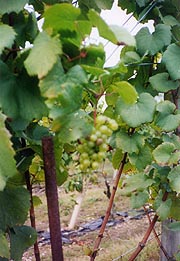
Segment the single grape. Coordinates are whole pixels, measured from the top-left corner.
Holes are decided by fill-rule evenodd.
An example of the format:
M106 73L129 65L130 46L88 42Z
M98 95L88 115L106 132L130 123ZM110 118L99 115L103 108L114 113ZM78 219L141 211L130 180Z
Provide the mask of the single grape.
M92 164L92 169L95 169L93 170L98 169L99 165L100 164L96 161L95 160Z

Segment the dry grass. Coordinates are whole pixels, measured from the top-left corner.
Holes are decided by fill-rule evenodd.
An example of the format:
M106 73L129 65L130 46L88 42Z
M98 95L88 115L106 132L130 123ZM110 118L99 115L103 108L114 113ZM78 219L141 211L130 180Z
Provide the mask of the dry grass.
M96 261L111 261L119 257L117 260L121 260L126 261L130 255L127 253L130 251L141 241L149 222L145 216L142 220L127 220L113 227L106 229ZM101 216L105 215L108 199L104 193L105 187L102 180L98 185L90 185L86 192L80 213L77 222L77 228L83 224L100 217ZM94 231L73 239L75 243L63 246L64 256L65 261L85 261L90 259L86 256L83 249L87 246L93 249L94 242L99 231ZM60 212L61 218L61 226L63 229L67 228L75 201L76 197L76 193L66 194L61 188L59 191ZM43 203L41 206L36 207L36 214L37 230L48 230L46 199L44 193L41 192L39 195ZM159 249L155 239L148 242L147 246L143 250L136 260L139 261L157 261L159 258ZM129 198L121 196L118 190L115 201L115 209L118 211L125 211L130 209ZM50 245L46 244L47 245L40 245L41 256L41 260L48 261L52 260L51 256ZM33 248L30 248L25 254L23 260L28 261L35 260L33 253ZM157 224L158 230L159 228L159 224Z

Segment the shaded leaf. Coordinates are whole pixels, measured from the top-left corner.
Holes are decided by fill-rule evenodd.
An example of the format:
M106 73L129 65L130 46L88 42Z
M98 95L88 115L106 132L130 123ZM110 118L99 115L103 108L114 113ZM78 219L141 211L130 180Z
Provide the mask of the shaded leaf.
M142 124L142 123L151 122L153 119L155 108L155 101L153 97L150 94L146 93L141 93L137 102L131 105L126 103L121 99L118 100L116 104L116 114L120 114L120 115L125 122L131 127L136 127Z
M141 148L138 153L135 153L129 154L129 159L132 165L134 165L138 170L142 170L152 163L152 154L150 148L147 146L145 146Z
M112 6L114 1L112 0L107 0L109 1L105 0L95 0L96 5L101 9L106 9L104 10L111 9Z
M152 33L152 35L147 27L141 29L136 35L137 49L140 54L143 55L148 52L150 55L154 55L155 54L159 51L162 50L163 47L169 45L171 41L171 34L170 27L166 25L160 24L155 27L155 32Z
M10 235L11 253L11 259L19 261L23 258L22 257L23 254L26 249L34 244L37 238L37 234L35 230L31 227L25 226L14 226L10 231Z
M14 41L16 34L12 27L9 26L5 24L1 25L0 26L0 40L1 38L0 45L0 56L2 52L5 47L9 47L9 49L12 45Z
M16 163L14 159L15 152L14 151L12 147L12 144L10 140L11 136L7 129L5 127L5 122L4 124L5 118L0 112L0 149L0 190L1 192L4 188L8 179L9 178L16 175L17 174Z
M170 44L165 52L164 52L163 56L162 61L165 65L172 79L175 80L180 79L180 58L179 60L180 52L180 48L179 46L175 44L171 44L171 46Z
M128 135L128 133L124 131L121 131L116 133L116 147L121 148L123 152L133 153L134 152L138 153L139 149L143 147L144 145L144 137L141 135L137 133L131 134L133 135Z
M52 129L58 131L58 136L60 141L64 143L68 143L72 141L74 141L82 137L85 137L89 135L92 129L92 118L87 115L88 114L83 111L80 110L71 114L67 115L67 117L62 119L60 118L55 120L54 124L52 127Z
M170 213L172 202L172 201L170 198L165 201L162 201L160 205L156 210L157 215L158 215L161 220L165 220L167 217L168 219L168 217Z
M176 112L176 108L175 104L171 103L171 102L166 100L166 101L161 102L158 104L157 105L156 109L158 112L157 118L156 118L155 122L158 126L162 128L162 130L166 131L168 132L176 129L180 124L180 113L179 115L177 110Z
M178 166L174 167L170 172L169 171L168 178L170 182L170 187L173 189L171 190L178 192L176 193L180 193L180 166Z
M56 38L52 38L47 34L45 32L41 32L36 38L33 46L28 57L27 58L24 63L29 75L38 75L39 79L46 75L51 70L53 66L57 61L58 55L62 53L61 46L60 42L56 36Z
M1 93L0 98L0 104L2 108L6 115L14 120L12 123L15 129L24 129L29 122L30 121L35 118L38 119L42 118L42 116L47 115L47 108L41 96L40 97L40 92L38 87L38 83L37 79L33 77L29 77L26 72L21 72L21 74L17 77L11 73L9 69L6 64L0 62L0 89ZM11 106L8 105L11 104Z
M24 187L7 187L3 190L5 191L0 192L0 229L4 231L9 227L12 227L16 225L23 224L25 221L27 217L28 212L30 205L29 193L28 192Z
M15 12L17 12L17 13L21 11L28 2L28 0L14 0L8 1L0 0L0 14Z
M169 91L170 90L174 90L178 88L179 84L177 81L175 81L169 80L169 74L165 72L164 73L160 73L153 76L149 78L149 80L152 86L156 91L164 93Z
M167 228L171 230L172 231L180 231L180 221L176 221L178 222L173 222L169 224L168 224Z

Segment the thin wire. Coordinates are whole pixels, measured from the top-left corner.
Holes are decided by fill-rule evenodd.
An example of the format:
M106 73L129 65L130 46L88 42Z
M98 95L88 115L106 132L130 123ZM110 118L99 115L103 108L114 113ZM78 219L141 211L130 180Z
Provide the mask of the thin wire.
M137 246L127 251L121 255L111 261L115 261L122 260L122 258L130 253L137 248ZM153 237L148 240L147 239L146 246L147 244L148 243L156 238L155 236ZM161 234L160 232L158 235L158 238Z
M152 1L150 4L151 6L150 7L145 13L138 21L135 25L131 30L130 32L132 32L137 26L146 16L154 7L157 3L156 4L156 0L152 5Z
M109 58L108 56L105 62L107 62L113 55L118 49L120 46L119 45L117 46L116 47L109 56Z

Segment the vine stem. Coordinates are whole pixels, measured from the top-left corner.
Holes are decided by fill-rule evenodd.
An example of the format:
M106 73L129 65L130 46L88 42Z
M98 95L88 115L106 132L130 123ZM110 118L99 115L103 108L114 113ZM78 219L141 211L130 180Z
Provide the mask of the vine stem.
M114 182L113 188L110 199L109 198L109 203L106 212L106 214L103 220L98 236L95 242L93 251L90 257L90 261L91 261L95 260L100 244L103 237L104 232L110 215L114 200L115 195L118 185L120 179L124 166L126 163L127 156L127 152L125 152L123 157L122 162L121 160L120 166L116 175L116 178Z
M149 226L141 242L139 242L138 246L131 256L128 261L132 261L135 260L135 259L139 254L145 246L148 239L151 233L154 229L154 227L158 219L158 215L156 214L155 213L153 220L151 221ZM168 196L168 192L166 191L163 196L162 199L162 201L166 201L166 200Z
M32 185L30 179L30 175L29 171L26 171L25 174L26 185L30 195L30 211L29 209L30 217L31 225L36 231L36 225L35 214L33 200L32 189ZM40 253L37 240L36 241L34 244L34 253L36 261L40 261L41 260L40 257Z
M167 260L171 260L171 259L168 254L164 247L163 246L161 242L155 229L156 228L153 228L153 232L157 242L162 251L167 259ZM149 223L150 224L151 223L151 219L147 210L145 206L144 205L144 209L146 213Z
M58 200L58 194L57 189L56 176L55 159L54 150L53 137L49 136L47 137L43 137L42 142L43 158L44 162L45 180L46 196L47 200L48 212L49 223L50 233L51 248L52 254L52 261L63 261L64 259L63 255L62 242L61 228L60 221L59 207Z

